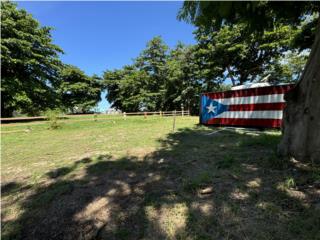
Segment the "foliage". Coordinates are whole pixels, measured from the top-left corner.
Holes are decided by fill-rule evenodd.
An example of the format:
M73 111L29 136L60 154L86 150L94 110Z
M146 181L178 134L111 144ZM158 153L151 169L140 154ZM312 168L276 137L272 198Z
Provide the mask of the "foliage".
M59 82L58 73L61 66L59 55L62 51L60 48L52 43L50 27L41 27L39 23L29 14L23 9L18 10L15 3L7 1L1 1L1 65L2 69L1 94L1 116L12 116L14 109L29 114L34 115L47 108L53 107L57 105L57 94L54 88Z
M292 177L288 177L285 181L284 186L287 188L294 188L296 185L295 179Z
M248 34L247 24L235 24L230 26L226 25L215 31L208 30L204 27L199 27L195 32L198 42L197 57L202 59L201 69L204 74L204 81L210 86L209 82L222 82L227 79L231 79L232 85L241 85L248 81L260 80L268 67L273 64L274 60L280 58L284 52L288 50L291 42L297 31L286 25L280 25L273 30L257 34L252 33Z
M61 111L58 109L50 109L52 110L47 110L45 114L47 119L49 122L49 128L52 129L56 129L60 127L60 125L58 121L59 119L59 115L60 117Z
M219 1L213 2L191 1L185 1L178 14L178 19L193 23L194 25L216 30L224 26L239 23L244 23L248 28L248 33L260 33L266 30L272 30L280 24L295 26L299 26L302 20L305 20L309 16L313 16L311 23L307 24L304 28L309 33L306 39L300 41L300 47L304 44L304 48L310 48L314 38L315 26L316 21L319 19L320 3L316 1L302 2L294 2L286 1L282 2L270 1L254 1L250 2L232 1L227 2ZM301 33L300 37L304 35Z
M299 27L299 32L298 32L293 40L292 45L297 48L301 51L305 49L311 48L312 45L315 38L316 27L319 20L319 12L311 15L307 15L303 17L304 21L303 19L301 26L297 26Z
M81 70L76 67L62 64L59 58L59 54L64 52L60 48L52 43L51 31L51 27L41 27L39 23L29 14L24 10L18 10L15 3L4 1L1 4L2 11L1 18L2 23L1 30L1 40L2 78L1 94L2 96L1 106L2 110L1 116L12 116L13 110L30 115L37 115L42 111L59 107L68 109L73 113L77 108L79 112L88 112L100 99L101 86L97 75L90 77L86 76Z
M277 58L273 60L270 64L266 66L264 73L266 81L274 83L285 82L297 82L302 74L307 61L308 55L309 55L309 51L304 51L306 52L299 53L296 51L289 51L282 57Z
M298 31L286 25L282 25L271 31L267 31L263 34L246 34L247 29L244 24L237 24L233 26L224 26L220 30L211 32L203 28L198 28L195 34L199 44L192 46L186 46L179 42L176 47L168 51L168 48L158 36L148 43L147 47L133 63L122 68L104 73L104 85L108 92L107 99L113 107L126 112L135 111L173 110L182 108L190 110L194 114L198 114L199 104L199 96L201 92L226 90L225 80L231 79L233 85L243 84L247 81L259 81L267 76L270 81L289 82L300 76L300 72L303 68L307 55L300 54L294 50L288 53L292 39Z
M258 28L249 18L246 11L244 11L245 17L241 21L233 18L233 13L229 16L227 11L236 12L233 6L238 5L243 7L244 3L227 3L185 2L179 16L194 23L198 27L194 34L198 42L195 46L186 46L179 42L175 48L169 50L160 37L156 37L147 43L146 49L135 59L133 64L118 70L106 71L104 75L105 86L108 92L107 98L113 107L126 111L159 110L171 110L183 107L194 113L198 112L199 96L201 92L224 90L226 80L232 81L232 85L241 85L248 81L291 82L299 79L308 55L309 50L299 53L299 50L308 49L307 43L303 49L296 45L303 32L310 28L316 16L306 18L302 21L293 17L288 21L280 20L269 25L262 29ZM201 11L207 11L206 6L211 10L216 7L219 13L222 7L226 13L220 13L212 19L208 19L201 15ZM249 8L269 8L269 3L258 2L249 4ZM225 14L229 17L222 25ZM291 8L296 9L295 5L289 4ZM229 10L228 6L232 6Z
M137 111L144 110L151 111L163 109L164 90L163 87L166 80L166 67L167 55L166 53L168 48L164 43L160 37L156 37L147 43L147 47L134 62L132 66L125 66L122 70L106 71L104 74L104 83L108 93L107 97L108 101L112 103L112 107L120 109L127 112L130 111Z
M91 108L95 106L100 99L101 88L100 79L99 77L95 75L91 77L88 76L82 71L78 68L74 66L68 65L64 65L60 75L61 79L61 83L59 86L59 93L61 96L62 102L62 106L66 108L73 113L84 113L90 111Z
M106 88L108 92L107 96L107 100L113 105L111 106L126 112L131 111L138 111L144 107L152 107L152 102L149 101L148 96L151 97L151 94L148 94L145 89L145 83L149 81L147 79L149 76L144 72L139 70L132 66L125 66L122 70L106 71L104 74L104 83Z
M145 110L154 111L159 109L163 109L164 91L163 87L166 80L167 71L166 67L168 46L164 43L161 37L157 36L148 42L145 50L143 50L139 57L136 59L134 64L141 73L137 77L142 77L140 83L141 81L143 85L141 90L140 88L140 94L141 98L139 108L141 110Z
M199 94L202 90L201 87L199 67L196 57L195 53L194 46L186 46L181 43L177 43L179 44L170 52L167 63L167 67L168 71L167 80L164 85L165 92L164 95L164 109L168 110L177 109L183 108L189 110L194 113L199 109Z
M112 105L112 107L119 109L126 112L135 111L144 111L171 110L184 108L197 115L199 107L199 94L204 91L222 90L225 86L220 83L219 84L213 81L209 84L202 82L203 74L200 70L196 46L187 46L179 42L176 47L169 50L167 46L160 37L156 37L146 44L148 45L142 52L139 57L135 59L133 64L125 66L121 69L110 71L105 71L104 76L104 86L108 92L107 99Z
M222 26L242 22L249 26L251 31L262 31L267 29L271 29L277 24L282 23L286 24L299 25L303 16L307 14L319 13L320 7L320 3L315 1L305 2L281 2L267 1L245 2L232 1L228 2L219 1L213 2L189 1L185 1L178 14L178 19L193 23L197 26L202 26L211 27L213 22L216 30Z

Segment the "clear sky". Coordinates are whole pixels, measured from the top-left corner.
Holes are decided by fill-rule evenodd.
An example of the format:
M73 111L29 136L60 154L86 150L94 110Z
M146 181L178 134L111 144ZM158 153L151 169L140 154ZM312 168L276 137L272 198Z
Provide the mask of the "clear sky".
M44 26L50 26L54 28L52 34L54 43L58 45L64 50L65 54L61 58L64 63L72 64L78 67L90 75L95 74L102 75L103 71L122 67L123 65L131 63L133 58L137 57L140 52L145 48L147 42L155 36L160 35L169 46L174 47L179 40L186 44L191 44L196 43L193 36L194 26L176 20L177 13L183 2L69 2L24 2L18 2L18 7L26 9L30 13ZM104 98L99 104L100 110L104 111L109 108L109 104Z

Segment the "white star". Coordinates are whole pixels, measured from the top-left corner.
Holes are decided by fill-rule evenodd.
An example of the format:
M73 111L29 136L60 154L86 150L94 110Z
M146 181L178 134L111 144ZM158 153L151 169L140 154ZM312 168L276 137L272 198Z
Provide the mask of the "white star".
M215 113L217 107L215 106L213 106L212 101L209 106L205 107L208 109L208 113L212 112Z

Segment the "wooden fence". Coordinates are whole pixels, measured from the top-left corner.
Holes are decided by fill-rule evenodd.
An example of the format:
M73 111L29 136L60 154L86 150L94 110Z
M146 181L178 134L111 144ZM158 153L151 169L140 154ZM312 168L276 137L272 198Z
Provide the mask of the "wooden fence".
M78 121L85 121L90 119L95 120L110 120L116 118L122 117L125 118L133 116L144 116L142 117L146 118L149 116L157 116L161 117L176 116L190 116L190 112L188 111L179 111L173 110L175 111L167 111L145 112L133 112L125 113L127 112L120 113L116 113L108 114L104 113L94 114L83 114L65 115L61 115L58 119L69 121L69 120ZM25 122L40 121L44 121L48 120L46 116L39 116L35 117L24 117L4 118L0 118L2 124L3 123L20 123Z

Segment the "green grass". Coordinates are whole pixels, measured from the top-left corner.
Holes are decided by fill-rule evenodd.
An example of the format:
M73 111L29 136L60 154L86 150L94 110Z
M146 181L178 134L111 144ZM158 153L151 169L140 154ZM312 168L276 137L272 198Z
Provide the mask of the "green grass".
M176 131L172 132L172 117L129 117L125 120L121 117L103 121L98 118L98 122L89 117L87 121L63 121L60 128L53 130L48 129L48 123L34 124L35 123L2 125L2 235L3 239L59 239L63 238L76 239L82 238L99 239L316 239L319 235L319 195L316 190L319 179L319 167L302 165L279 158L275 153L280 137L279 131L252 132L240 131L224 131L211 135L206 135L217 129L197 125L198 117L176 117ZM203 189L212 189L203 195Z
M2 145L2 155L3 181L14 174L19 174L19 177L28 177L33 176L35 179L43 174L49 168L53 169L64 166L72 161L82 157L104 154L111 154L114 156L122 156L134 151L149 151L160 146L156 139L166 136L164 135L172 130L172 118L149 118L145 119L138 117L130 117L130 120L101 121L96 122L90 121L63 123L61 128L54 130L48 129L49 124L34 125L30 125L32 130L28 133L22 132L7 133L3 134ZM195 118L185 119L181 121L178 117L177 122L177 127L186 127L195 123ZM25 125L11 127L3 124L2 131L9 131L25 129Z

